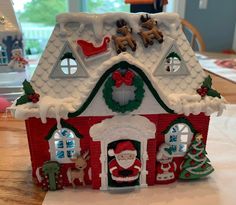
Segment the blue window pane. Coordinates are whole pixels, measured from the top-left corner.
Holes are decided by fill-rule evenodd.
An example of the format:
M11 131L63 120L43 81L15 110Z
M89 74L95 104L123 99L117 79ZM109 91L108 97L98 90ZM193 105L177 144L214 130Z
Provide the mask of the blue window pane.
M55 141L55 147L58 148L63 148L64 147L63 142L64 141Z
M177 135L170 135L169 142L177 142Z
M72 158L72 157L75 153L75 151L73 150L68 150L67 152L67 156L68 158Z
M64 129L61 130L61 135L63 136L67 136L69 134L68 130Z
M61 159L65 157L64 152L65 151L56 151L56 157L57 159Z
M75 148L75 141L73 140L67 140L66 143L67 148Z
M179 126L178 125L174 125L171 129L171 133L175 133L179 131Z
M179 152L186 152L187 150L187 145L185 144L180 144L179 147Z
M177 146L175 145L171 145L171 148L172 152L176 152L177 150Z
M70 133L68 130L64 129L61 130L61 135L67 138L73 138L74 137L71 131Z

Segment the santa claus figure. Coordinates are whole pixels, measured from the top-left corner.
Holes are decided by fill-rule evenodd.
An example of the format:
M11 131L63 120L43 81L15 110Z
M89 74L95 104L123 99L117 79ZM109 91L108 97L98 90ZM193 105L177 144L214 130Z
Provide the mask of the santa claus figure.
M157 168L156 183L161 184L166 184L174 182L176 180L175 173L176 169L176 165L173 161L172 149L171 148L168 144L164 143L165 144L160 145L159 150L157 154Z
M137 152L133 144L129 141L124 141L117 144L115 149L112 149L108 151L108 155L111 156L115 156L115 158L109 162L109 171L111 174L111 178L115 181L119 183L124 182L132 182L139 178L139 174L141 170L141 164L140 159L136 158L137 154Z

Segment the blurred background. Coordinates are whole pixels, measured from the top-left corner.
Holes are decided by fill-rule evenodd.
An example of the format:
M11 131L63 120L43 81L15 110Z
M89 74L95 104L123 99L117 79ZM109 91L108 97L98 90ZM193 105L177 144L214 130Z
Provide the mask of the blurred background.
M161 9L154 10L152 4L143 4L130 6L130 4L125 4L124 0L44 0L13 0L15 13L20 22L24 36L26 55L33 55L42 53L43 50L51 33L55 23L55 16L60 13L65 12L76 12L80 11L85 12L99 13L120 11L127 12L131 11L160 12ZM205 42L207 42L206 49L208 51L220 52L228 50L236 50L236 0L230 0L223 1L219 0L193 0L189 1L183 0L169 0L167 4L164 6L163 10L169 12L178 12L181 16L183 18L187 20L197 28L201 34Z

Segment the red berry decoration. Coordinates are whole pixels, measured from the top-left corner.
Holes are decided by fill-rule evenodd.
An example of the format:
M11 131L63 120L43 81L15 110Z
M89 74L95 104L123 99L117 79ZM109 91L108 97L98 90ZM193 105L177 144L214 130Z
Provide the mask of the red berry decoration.
M205 156L202 154L200 154L199 157L202 158Z
M204 164L200 167L204 169L206 168L206 164Z
M39 101L40 95L37 93L33 93L35 94L28 95L29 102L30 101L34 103L37 103Z
M190 163L192 165L196 164L194 163L196 162L192 160Z
M203 86L200 87L202 88L197 89L197 93L202 97L206 96L208 91L208 88Z
M196 150L192 150L192 154L196 154Z
M190 177L190 173L186 173L185 176L186 178Z

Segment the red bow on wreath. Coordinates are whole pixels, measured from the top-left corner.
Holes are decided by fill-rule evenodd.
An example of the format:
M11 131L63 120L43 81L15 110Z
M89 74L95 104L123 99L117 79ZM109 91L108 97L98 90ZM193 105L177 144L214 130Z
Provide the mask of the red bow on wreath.
M132 71L128 70L125 74L126 75L122 75L120 71L117 71L113 72L112 77L112 78L115 82L115 87L117 87L117 88L121 86L123 83L128 86L131 86L133 82L133 79L135 75Z

